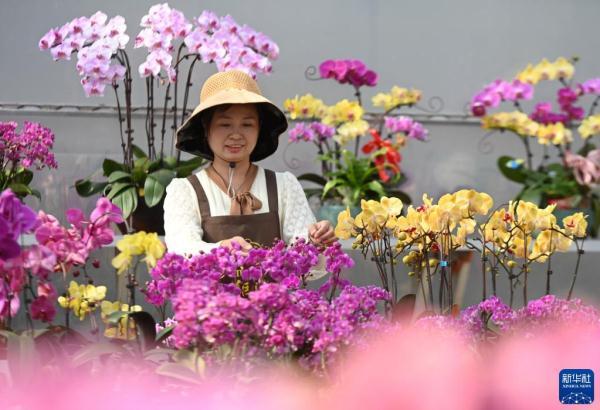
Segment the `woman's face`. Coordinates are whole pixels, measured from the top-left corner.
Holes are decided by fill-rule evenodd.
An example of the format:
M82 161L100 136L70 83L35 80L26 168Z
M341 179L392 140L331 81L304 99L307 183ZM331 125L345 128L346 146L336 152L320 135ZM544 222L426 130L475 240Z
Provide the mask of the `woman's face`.
M228 162L236 162L248 160L257 143L259 132L259 120L257 108L254 104L233 104L225 110L215 110L209 126L208 135L208 143L210 148L217 157Z

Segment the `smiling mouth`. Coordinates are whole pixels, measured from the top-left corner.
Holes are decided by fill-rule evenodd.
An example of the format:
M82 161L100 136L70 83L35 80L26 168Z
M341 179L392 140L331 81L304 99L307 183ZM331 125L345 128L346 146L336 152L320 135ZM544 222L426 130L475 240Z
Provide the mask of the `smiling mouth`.
M236 152L240 150L245 146L243 145L226 145L225 148L230 151L234 151Z

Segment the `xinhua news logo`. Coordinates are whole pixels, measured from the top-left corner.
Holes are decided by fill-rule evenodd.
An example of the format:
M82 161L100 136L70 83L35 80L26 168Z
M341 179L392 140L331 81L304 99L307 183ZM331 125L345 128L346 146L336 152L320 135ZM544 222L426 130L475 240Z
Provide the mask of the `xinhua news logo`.
M559 374L559 399L562 404L591 404L594 400L594 372L589 369L562 369Z

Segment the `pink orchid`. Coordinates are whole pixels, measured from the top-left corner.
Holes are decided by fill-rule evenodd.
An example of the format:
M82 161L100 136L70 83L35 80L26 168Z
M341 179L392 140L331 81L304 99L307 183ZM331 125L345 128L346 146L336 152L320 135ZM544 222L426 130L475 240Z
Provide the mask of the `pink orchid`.
M578 86L578 90L580 94L600 94L600 78L594 78L586 81Z
M58 30L53 28L48 31L40 40L38 44L40 50L46 50L58 44L63 40L58 31Z
M564 160L566 165L573 170L576 179L579 185L590 186L599 182L600 182L600 148L589 152L587 156L585 157L566 151Z
M207 32L211 31L212 32L220 28L220 20L216 14L205 9L197 19L197 23L200 28Z
M44 246L37 245L33 245L23 251L23 267L29 270L34 275L47 280L49 274L53 272L55 269L57 261L56 256L50 249Z

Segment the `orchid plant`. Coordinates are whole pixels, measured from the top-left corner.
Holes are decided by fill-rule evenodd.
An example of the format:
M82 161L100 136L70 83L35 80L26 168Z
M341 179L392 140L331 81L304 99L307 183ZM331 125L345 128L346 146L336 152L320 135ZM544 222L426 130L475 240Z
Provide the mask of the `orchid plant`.
M361 250L364 256L370 255L375 262L383 288L392 293L391 308L399 301L398 288L398 278L400 261L410 268L408 275L416 277L426 309L447 314L457 308L454 301L452 262L461 246L480 252L482 264L482 301L488 297L488 277L491 284L491 294L496 295L498 277L504 276L510 283L510 305L513 305L514 292L518 285L522 286L524 306L528 301L528 277L533 263L547 263L546 294L551 293L552 257L554 253L567 251L573 244L577 249L577 260L571 286L567 298L571 298L582 254L583 241L586 235L587 222L583 213L575 213L564 218L560 226L552 212L556 205L540 208L535 204L524 201L511 202L494 210L492 198L487 194L469 190L463 190L442 196L436 203L425 194L421 205L417 207L409 206L405 215L401 215L403 204L398 198L383 198L379 201L362 201L360 213L353 218L348 209L338 215L336 234L341 239L355 238L353 248ZM438 286L434 297L434 281L436 277Z
M580 83L574 83L575 64L577 59L568 60L562 57L552 62L545 59L535 65L529 65L510 81L496 80L472 97L471 108L473 115L482 118L483 129L513 132L524 144L526 159L503 156L498 159L498 166L505 177L524 186L516 198L533 202L541 206L556 202L558 209L584 208L591 211L591 233L596 236L600 222L600 195L597 188L600 183L600 152L592 138L600 133L600 116L594 114L600 99L600 79L596 78ZM544 81L555 81L560 85L556 93L559 110L555 112L551 102L538 102L528 114L524 107L522 101L534 100L535 86ZM514 111L489 114L489 110L497 107L503 102L512 103ZM543 157L535 164L532 143L533 138L543 148ZM587 111L582 107L583 100L590 95L593 99ZM577 133L583 145L576 150L573 136ZM551 149L558 153L559 162L551 162Z
M372 105L385 109L383 114L367 114L362 103L362 87L373 87L377 85L378 75L359 60L327 60L319 65L320 79L332 79L341 84L347 84L353 87L356 100L342 100L330 106L309 94L286 100L284 106L292 120L298 123L289 131L289 141L293 143L301 141L313 143L317 148L321 165L321 174L304 174L298 178L318 184L321 188L307 191L308 195L317 193L323 198L336 199L347 206L356 207L361 198L378 198L387 194L402 197L405 202L411 202L407 195L394 188L402 183L404 177L400 169L401 155L399 151L410 139L426 141L429 133L421 124L406 116L398 116L398 110L415 105L421 98L420 90L393 87L389 93L379 93L372 98ZM362 136L370 136L371 140L361 147L360 141ZM354 142L354 149L345 147ZM368 156L359 158L359 151Z
M29 186L33 178L33 169L38 170L46 168L52 169L58 166L52 151L55 137L51 130L36 122L25 121L21 132L17 131L18 123L12 122L0 122L0 192L9 189L22 199L28 195L33 195L40 198L40 193Z
M165 141L168 136L172 138L176 129L181 126L190 111L188 107L192 75L197 62L214 63L219 71L234 69L242 70L254 76L258 73L270 73L272 69L271 61L278 57L279 47L267 36L246 25L240 25L230 16L220 17L210 11L203 11L200 16L190 21L181 12L164 3L152 6L141 20L141 30L135 38L134 48L145 48L149 54L136 71L145 82L147 96L145 130L146 149L141 149L134 138L132 94L133 72L128 54L125 50L130 38L126 33L126 23L124 17L116 16L108 20L107 15L99 11L90 17L78 17L61 27L51 29L40 40L39 49L50 51L54 60L68 60L77 52L77 68L85 94L89 96L103 96L107 87L113 88L117 103L120 138L123 157L121 162L105 159L102 171L107 180L99 183L85 179L75 182L79 195L88 196L101 192L122 209L126 219L138 208L138 197L143 197L145 205L151 208L160 204L164 197L166 187L173 178L187 176L202 164L202 159L181 160L180 153L173 154L173 144ZM158 90L164 86L164 102L161 108L156 102ZM184 82L183 91L178 87L182 77ZM186 70L184 63L189 62Z
M69 327L69 311L82 320L97 308L106 295L106 286L93 286L93 281L88 273L89 264L98 269L100 262L96 260L89 261L91 252L113 242L114 236L111 224L122 222L121 210L105 198L98 199L95 208L87 218L80 209L67 209L66 216L70 226L62 226L55 217L42 211L37 213L22 203L11 190L4 190L0 196L0 225L2 241L0 259L0 328L11 328L11 320L19 311L23 302L29 328L33 329L33 320L51 323L57 313L55 301L64 309L66 327ZM60 298L52 281L58 274L65 282L68 277L74 278ZM33 234L36 240L35 244L23 248L18 244L21 234ZM88 283L80 284L74 280L82 274Z
M320 371L326 371L341 349L359 338L364 331L382 324L384 319L377 310L378 301L388 301L389 293L378 287L356 287L339 277L341 270L353 265L352 259L343 252L339 243L324 250L327 271L333 275L317 290L305 289L311 267L317 263L320 249L300 239L290 246L278 241L270 248L253 248L247 254L240 249L217 248L206 254L195 255L188 259L180 255L167 253L150 273L152 278L145 290L148 301L158 307L170 302L174 311L172 341L175 347L194 351L209 361L244 361L268 358L274 359L297 358L302 366Z

